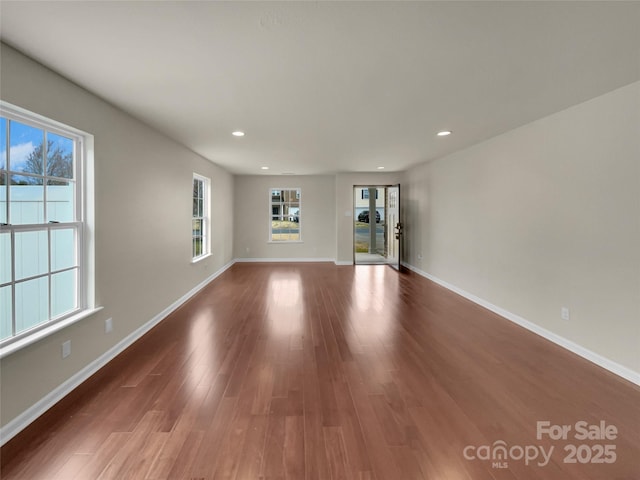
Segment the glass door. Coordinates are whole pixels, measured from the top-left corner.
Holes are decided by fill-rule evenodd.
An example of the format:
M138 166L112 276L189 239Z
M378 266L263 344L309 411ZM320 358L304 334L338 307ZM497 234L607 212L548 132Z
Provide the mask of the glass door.
M354 264L387 264L400 270L402 235L402 230L400 206L400 185L384 186L354 186Z
M354 186L354 264L386 264L386 235L385 214L386 186Z

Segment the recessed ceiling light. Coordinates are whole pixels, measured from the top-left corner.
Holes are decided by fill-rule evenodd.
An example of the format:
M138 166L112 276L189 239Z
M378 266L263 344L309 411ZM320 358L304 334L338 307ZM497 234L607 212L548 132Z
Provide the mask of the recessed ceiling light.
M453 132L446 130L445 130L437 133L437 136L447 136L451 134Z
M378 166L377 168L378 170L382 170L386 168L383 166Z
M267 170L270 168L267 166L262 166L261 169L263 170Z
M237 137L241 137L245 135L245 133L241 131L235 131L231 133L233 134L232 135L236 136Z

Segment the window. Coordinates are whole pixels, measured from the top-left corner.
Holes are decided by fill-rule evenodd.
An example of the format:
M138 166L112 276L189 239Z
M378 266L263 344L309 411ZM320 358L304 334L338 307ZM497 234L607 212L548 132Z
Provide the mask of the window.
M209 219L210 187L210 179L194 173L193 178L193 201L192 224L192 260L196 261L210 254L210 223Z
M89 310L90 296L87 269L88 249L84 241L86 223L85 198L85 171L86 163L85 140L91 137L77 130L0 102L0 347L4 348L41 331L54 324Z
M368 188L363 188L361 191L361 198L364 199L369 199L369 192ZM376 192L375 197L377 201L378 198L378 191L376 188Z
M301 191L299 188L287 189L280 189L272 188L270 191L270 212L271 212L269 241L274 242L290 242L301 241Z

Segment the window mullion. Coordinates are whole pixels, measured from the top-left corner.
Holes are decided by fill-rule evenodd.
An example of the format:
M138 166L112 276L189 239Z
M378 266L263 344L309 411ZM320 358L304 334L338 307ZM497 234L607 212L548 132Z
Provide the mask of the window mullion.
M86 295L84 279L84 253L83 230L82 226L77 226L74 228L75 234L74 238L76 242L76 247L75 252L76 256L75 260L76 272L76 308L84 308L88 305L85 304Z
M47 185L48 181L47 174L48 140L48 133L46 129L44 131L43 149L42 150L43 158L42 162L43 166L43 173L42 171L43 179L43 223L47 223L48 219L47 190Z
M12 228L10 232L11 254L11 301L12 305L11 316L12 332L12 336L15 336L17 331L16 322L16 309L15 286L15 273L16 269L15 262L15 232Z
M47 270L48 284L48 318L51 319L53 311L52 306L52 277L51 272L52 268L51 255L52 251L51 244L51 235L52 233L51 228L47 228L47 242L48 266Z
M11 163L10 147L11 143L10 132L11 131L10 126L11 120L7 118L6 123L6 164L6 203L6 221L9 226L12 222L10 215L10 199L11 187L10 189L11 179L10 173L11 168L10 161Z
M74 200L75 204L74 215L74 221L78 222L82 222L86 221L85 214L85 197L83 194L82 187L85 181L84 156L85 155L83 142L78 138L74 143L73 162Z
M9 210L9 192L10 190L9 185L10 179L9 175L10 165L9 163L10 159L9 157L11 141L10 136L10 120L6 118L5 125L6 150L5 153L5 191L6 189L5 198L6 202L5 207L5 215L6 223L10 225Z
M202 244L203 246L202 253L205 254L209 253L207 248L208 236L207 234L208 224L207 220L206 215L203 215L202 226L203 226L202 237ZM203 214L204 212L204 207L203 209Z

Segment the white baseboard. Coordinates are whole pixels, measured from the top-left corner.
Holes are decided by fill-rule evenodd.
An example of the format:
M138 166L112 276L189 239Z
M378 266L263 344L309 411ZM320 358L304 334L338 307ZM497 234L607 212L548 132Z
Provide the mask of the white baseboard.
M630 369L613 361L555 333L491 303L480 298L407 263L403 262L403 266L416 273L444 287L493 312L562 347L603 368L635 384L640 386L640 373Z
M339 266L343 266L347 265L349 266L354 265L354 264L353 260L347 261L340 261L336 260L334 263Z
M233 265L234 261L232 261L222 267L188 292L104 353L67 380L50 392L36 403L23 412L0 429L0 446L6 443L35 420L90 377L128 347L150 330L197 293L213 280Z
M318 262L329 262L333 263L335 259L327 258L318 258L314 257L312 258L236 258L234 261L238 263L292 263L297 262L301 263Z

